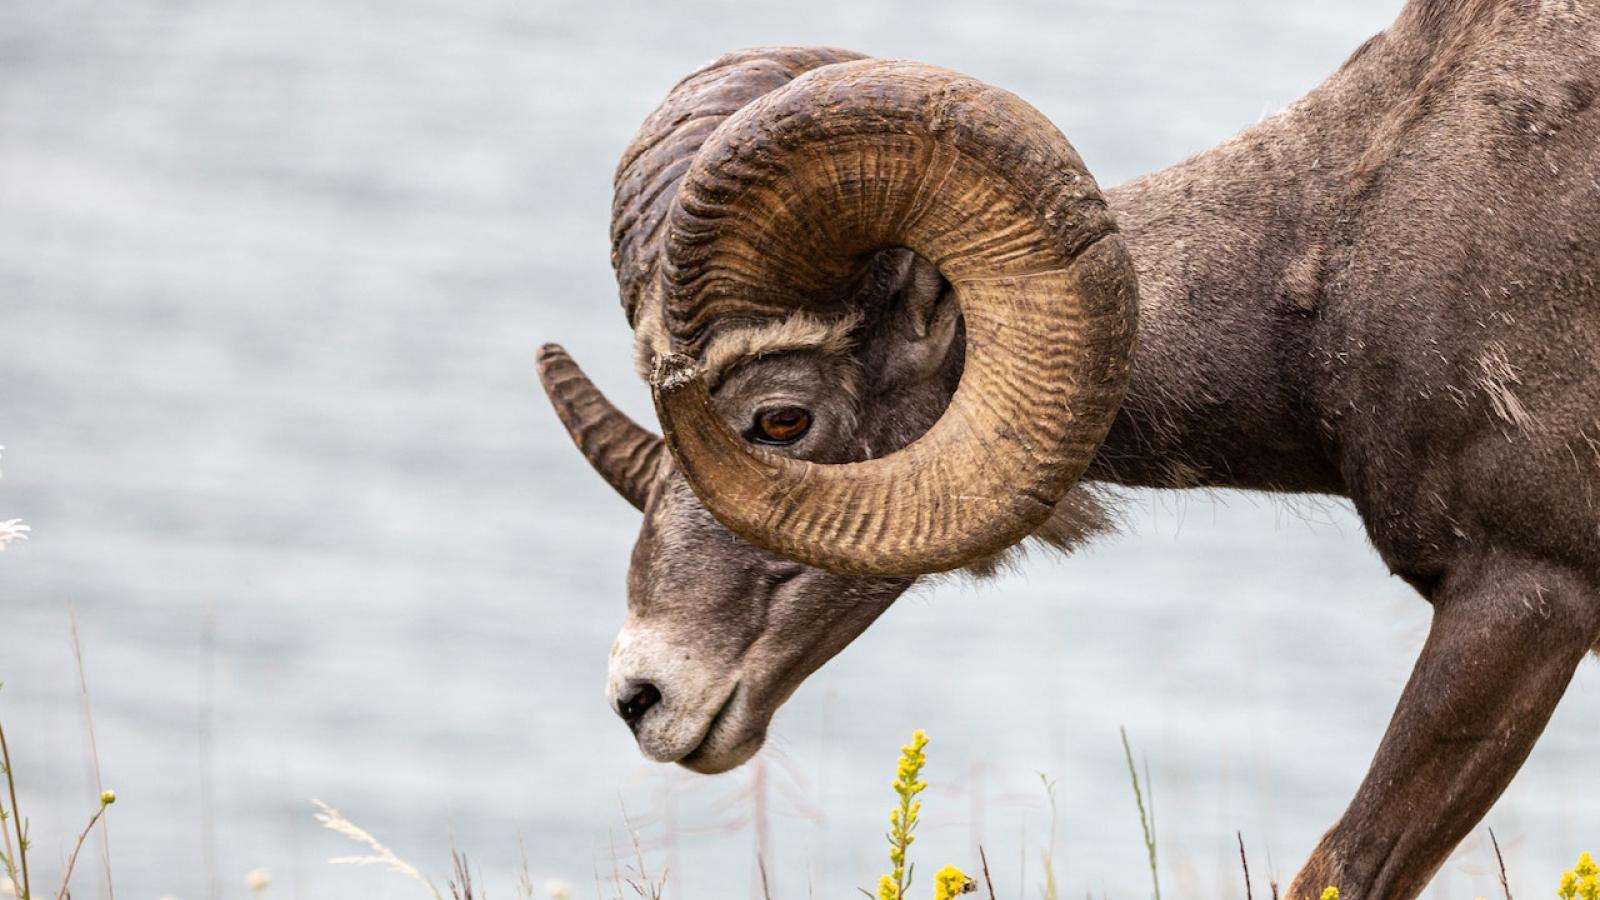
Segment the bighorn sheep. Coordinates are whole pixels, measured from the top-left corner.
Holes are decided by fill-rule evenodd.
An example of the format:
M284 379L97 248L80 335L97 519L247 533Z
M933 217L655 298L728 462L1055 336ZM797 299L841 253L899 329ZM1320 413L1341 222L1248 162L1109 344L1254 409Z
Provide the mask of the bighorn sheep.
M1013 95L944 69L826 49L768 48L729 54L684 79L642 127L617 169L612 258L665 439L626 420L556 345L541 351L540 374L559 415L593 466L645 515L628 576L629 617L612 653L609 697L647 755L709 773L737 766L758 748L775 707L921 575L964 567L983 570L1026 536L1067 548L1105 528L1093 482L1173 488L1212 486L1349 496L1384 562L1433 604L1433 626L1364 783L1295 879L1288 896L1307 899L1336 884L1347 898L1412 898L1509 783L1600 630L1600 116L1600 7L1583 0L1415 0L1309 96L1206 153L1102 194L1066 139Z

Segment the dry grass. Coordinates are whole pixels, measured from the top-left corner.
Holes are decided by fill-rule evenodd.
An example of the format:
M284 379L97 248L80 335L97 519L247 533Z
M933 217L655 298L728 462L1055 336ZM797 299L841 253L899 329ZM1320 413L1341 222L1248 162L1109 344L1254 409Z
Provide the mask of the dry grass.
M330 858L329 863L339 865L376 866L406 877L426 887L437 900L442 900L442 895L434 883L414 866L402 859L368 832L345 817L337 810L314 798L312 802L319 810L313 814L314 820L326 828L366 848L369 852L359 855Z
M37 900L29 865L29 854L33 847L27 820L21 813L17 797L17 781L3 725L0 722L0 773L4 776L9 805L0 801L0 834L4 834L0 862L11 891L21 900ZM76 841L65 864L60 886L54 895L57 900L69 900L71 882L81 850L96 826L104 821L106 811L117 799L113 791L101 790L98 804Z
M5 777L0 803L0 896L9 894L21 900L71 899L70 884L82 849L97 828L102 828L108 808L117 800L113 793L105 790L66 858L62 881L55 891L41 895L35 891L28 862L32 841L18 805L18 784L5 731L0 725L0 771ZM332 864L379 867L408 879L439 900L487 900L465 854L452 847L446 895L421 869L406 861L368 831L328 805L316 800L315 822L363 848L359 854L331 858ZM613 851L613 875L608 886L597 876L594 891L600 900L663 900L667 893L668 871L650 872L640 834L624 808L622 815L631 845L631 860ZM1150 869L1152 896L1159 900L1160 890L1153 796L1147 764L1141 778L1126 732L1122 734L1123 750ZM1044 900L1058 900L1060 891L1054 853L1057 818L1055 784L1041 776L1052 815L1048 842L1041 850L1044 881L1037 886ZM515 894L523 900L547 897L557 900L570 900L572 889L558 882L546 883L543 893L537 893L529 871L526 850L518 839L520 867L515 873ZM916 821L912 811L920 785L920 745L915 760L902 756L900 821L909 826ZM935 878L938 900L980 888L973 881L949 866ZM1593 880L1593 864L1585 856L1567 879L1573 883L1562 896L1589 900L1588 889L1600 897L1600 887L1586 888L1585 876ZM1496 836L1490 831L1503 900L1513 900L1505 862ZM761 870L760 893L764 900L793 895L785 884L768 882L764 861L757 858ZM1242 834L1236 833L1244 881L1243 900L1254 900L1250 868ZM982 889L991 900L999 900L983 846L976 849L981 863ZM74 624L75 649L82 677L82 654ZM1269 880L1271 896L1276 900L1279 892L1276 880ZM896 890L893 900L910 900L911 894ZM86 718L93 722L84 684ZM902 860L910 840L898 844ZM109 853L106 858L108 890L111 877ZM98 783L98 757L91 745ZM907 882L911 865L906 861Z

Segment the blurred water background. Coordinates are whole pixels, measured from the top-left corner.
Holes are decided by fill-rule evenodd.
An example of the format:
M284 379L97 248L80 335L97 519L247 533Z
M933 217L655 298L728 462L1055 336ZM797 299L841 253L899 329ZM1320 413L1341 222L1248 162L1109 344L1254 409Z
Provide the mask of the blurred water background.
M649 422L606 256L611 168L632 131L678 77L727 48L809 42L939 62L1017 91L1057 121L1106 185L1181 159L1297 98L1394 16L1399 1L1173 0L601 3L494 0L121 0L0 3L0 513L32 523L35 538L0 555L0 703L37 844L34 873L53 874L93 804L93 775L69 633L69 607L79 617L103 777L122 795L109 820L117 897L244 897L246 871L267 868L278 898L419 897L416 886L390 874L326 865L353 848L310 822L312 796L335 805L440 879L451 842L468 851L493 897L509 897L521 839L535 883L554 877L611 896L612 847L627 848L624 806L654 871L669 865L675 899L753 896L760 846L777 898L844 897L876 878L895 750L915 726L933 734L921 866L973 865L983 843L1005 897L1033 893L1050 824L1039 772L1057 782L1056 870L1066 896L1146 897L1148 876L1116 728L1125 723L1153 778L1163 870L1171 896L1241 897L1234 832L1242 830L1256 874L1287 878L1354 791L1425 632L1427 606L1383 571L1346 503L1227 494L1130 494L1125 533L1071 560L1038 558L994 584L941 584L905 600L805 686L781 714L760 763L712 780L645 763L601 697L607 649L623 613L623 577L637 519L572 450L536 385L532 355L542 340L561 339L621 405ZM1491 816L1519 892L1537 897L1600 827L1595 780L1596 665L1586 664L1531 762ZM1481 829L1443 870L1431 896L1496 895ZM105 894L97 847L76 896Z

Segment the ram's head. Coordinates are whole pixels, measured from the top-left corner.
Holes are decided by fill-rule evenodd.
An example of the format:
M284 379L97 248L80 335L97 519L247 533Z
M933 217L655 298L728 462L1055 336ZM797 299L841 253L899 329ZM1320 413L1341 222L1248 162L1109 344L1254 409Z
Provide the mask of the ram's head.
M641 128L618 167L612 229L615 265L641 371L651 385L664 439L630 421L600 394L559 346L541 350L540 375L560 418L596 470L645 515L627 579L629 616L612 652L607 696L648 756L703 772L722 772L747 760L762 743L772 714L805 677L849 643L921 575L966 568L982 572L1027 536L1067 547L1103 525L1100 509L1076 484L1104 436L1125 390L1137 307L1131 263L1095 183L1070 145L1037 111L1009 93L942 69L824 49L771 48L726 55L682 81Z

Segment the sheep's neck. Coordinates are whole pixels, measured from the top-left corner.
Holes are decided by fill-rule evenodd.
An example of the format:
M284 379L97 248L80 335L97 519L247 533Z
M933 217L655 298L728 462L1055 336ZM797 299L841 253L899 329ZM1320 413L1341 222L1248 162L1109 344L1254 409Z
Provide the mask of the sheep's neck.
M1423 33L1409 11L1394 28L1363 46L1335 75L1297 104L1201 155L1106 192L1135 261L1140 283L1139 339L1128 397L1088 477L1097 480L1156 487L1224 486L1343 494L1332 429L1317 405L1320 350L1327 343L1329 323L1323 316L1324 288L1335 271L1338 222L1354 212L1373 134L1437 59L1437 38Z
M1101 480L1155 487L1229 486L1338 493L1340 486L1308 411L1307 364L1322 282L1319 197L1302 148L1282 146L1263 135L1261 140L1230 144L1190 161L1107 191L1138 272L1140 296L1138 339L1128 396L1090 475Z

